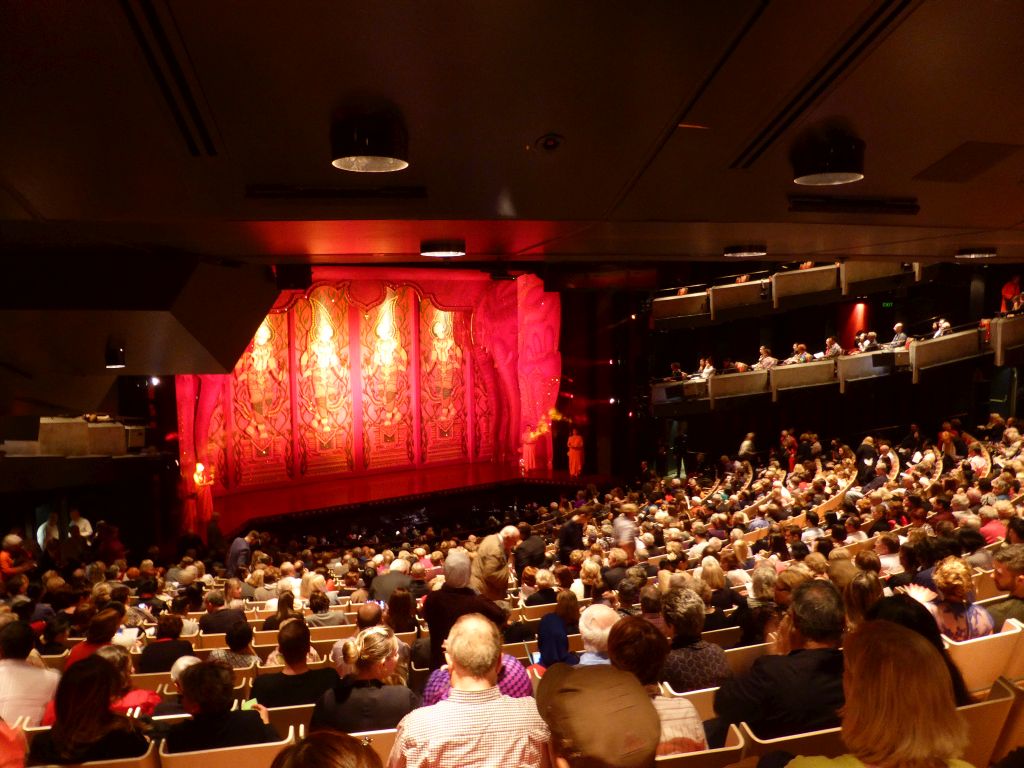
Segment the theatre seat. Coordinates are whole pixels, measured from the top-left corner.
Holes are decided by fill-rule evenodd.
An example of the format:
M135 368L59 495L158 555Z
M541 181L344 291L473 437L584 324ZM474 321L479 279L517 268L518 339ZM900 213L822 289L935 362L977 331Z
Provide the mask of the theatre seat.
M963 759L973 766L988 766L1002 733L1015 699L1012 686L1002 677L995 681L986 700L975 704L959 707L958 711L964 718L968 726L969 744ZM1015 746L1020 746L1022 739L1022 734L1017 733Z
M160 768L160 764L156 742L151 741L147 752L143 755L138 757L104 761L96 761L77 764L80 768Z
M1019 684L1012 683L1002 677L997 684L1003 684L1013 697L1001 734L997 740L991 758L993 762L998 762L1008 753L1019 746L1024 742L1024 688Z
M278 742L190 752L166 753L166 741L161 744L159 754L161 768L195 768L199 766L205 768L270 768L274 759L281 750L295 742L295 729L290 727L286 738Z
M737 626L735 627L728 627L721 629L703 632L701 636L702 640L718 645L724 649L730 649L738 642L742 634L741 628Z
M1015 655L1020 652L1021 640L1024 635L1021 630L1021 625L1012 621L1006 621L1001 632L971 640L959 642L942 638L953 661L961 671L968 689L971 693L987 691L999 676L1008 674Z
M315 704L304 704L291 706L268 708L268 714L271 725L280 733L284 733L294 727L297 733L308 730Z
M716 714L714 707L714 698L720 688L716 687L684 692L676 692L668 682L661 682L660 686L664 695L677 698L684 698L690 701L694 706L702 720L708 720L714 718Z
M350 733L352 737L358 739L365 746L369 746L380 758L383 765L387 765L390 753L396 739L397 729L386 729L384 730L369 731Z
M745 747L744 737L736 725L730 725L725 744L722 748L696 752L665 756L656 758L655 765L659 768L681 768L685 766L696 768L723 768L740 760Z
M725 651L725 656L733 675L737 677L747 674L756 659L768 653L769 647L769 643L762 644L729 649Z
M822 755L828 757L836 757L847 752L841 737L840 728L824 729L770 739L760 739L752 731L747 723L743 722L739 726L745 745L743 757L759 756L776 751L783 751L798 755Z

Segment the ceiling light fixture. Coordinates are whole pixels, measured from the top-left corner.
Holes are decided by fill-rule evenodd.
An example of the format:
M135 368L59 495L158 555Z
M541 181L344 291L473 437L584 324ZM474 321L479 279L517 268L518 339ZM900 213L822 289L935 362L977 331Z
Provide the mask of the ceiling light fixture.
M425 257L440 258L451 258L460 257L466 255L466 248L465 241L461 239L434 239L421 241L420 255Z
M805 186L834 186L852 183L864 179L864 159L865 143L845 130L829 130L825 134L806 137L794 147L790 157L793 169L793 183Z
M995 248L982 247L960 248L953 258L960 260L976 260L993 258L998 254Z
M125 348L123 342L116 340L112 338L108 338L106 345L105 356L105 367L108 369L121 369L125 368L126 362Z
M765 245L741 245L737 246L727 246L722 253L725 258L754 258L765 257L768 253Z
M361 173L380 173L400 171L408 167L408 134L400 114L394 110L385 110L371 113L347 116L336 121L331 130L332 165L342 170Z

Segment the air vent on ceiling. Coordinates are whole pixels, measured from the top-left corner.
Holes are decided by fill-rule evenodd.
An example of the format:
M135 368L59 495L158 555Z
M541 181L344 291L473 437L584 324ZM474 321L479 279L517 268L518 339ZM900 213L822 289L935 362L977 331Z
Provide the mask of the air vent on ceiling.
M1024 145L974 141L968 141L958 146L943 157L913 177L916 180L963 183L972 180L1024 147Z
M731 169L749 169L757 159L774 144L785 131L799 119L845 74L865 55L868 50L882 41L886 35L898 26L898 22L911 5L916 4L911 0L885 0L837 49L824 65L809 78L789 101L762 128L748 145L730 165Z
M849 197L814 195L789 195L789 212L806 213L907 215L919 214L920 208L917 198L868 197Z
M253 184L246 187L246 197L251 199L282 200L386 200L425 199L427 195L426 187L421 185L403 186L358 187L314 186L279 184Z
M120 5L152 75L190 154L196 157L216 157L218 153L210 120L205 115L198 80L184 52L184 44L178 39L173 23L165 24L152 0L121 0Z

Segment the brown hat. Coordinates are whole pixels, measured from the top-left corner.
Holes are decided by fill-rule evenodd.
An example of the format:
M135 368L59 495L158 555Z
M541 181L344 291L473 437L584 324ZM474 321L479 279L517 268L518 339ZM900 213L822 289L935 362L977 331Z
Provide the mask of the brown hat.
M660 722L658 714L645 689L633 675L608 665L574 667L564 664L555 664L542 676L537 693L538 711L550 729L556 753L567 759L574 768L636 768L653 764L660 737Z

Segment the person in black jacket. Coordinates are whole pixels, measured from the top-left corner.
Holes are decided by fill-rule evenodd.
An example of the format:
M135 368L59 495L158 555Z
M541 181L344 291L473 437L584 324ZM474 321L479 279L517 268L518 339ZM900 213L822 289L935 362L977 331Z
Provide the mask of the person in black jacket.
M788 613L779 630L791 650L785 655L768 655L758 658L747 675L724 681L715 697L714 707L718 715L715 727L709 729L709 746L732 723L747 722L758 737L765 739L839 726L839 710L844 702L843 679L843 657L840 648L845 628L845 612L841 595L830 582L810 579L797 587Z
M514 550L514 566L518 577L521 581L523 570L530 565L539 569L544 567L546 561L545 542L543 537L534 534L530 525L524 522L518 525L521 540Z
M147 644L143 650L139 659L137 671L141 673L168 672L179 657L193 655L193 647L189 641L181 640L180 636L183 626L183 621L178 615L164 614L158 618L155 639Z
M234 697L234 676L230 667L220 662L201 662L186 669L181 678L182 700L185 709L193 717L170 728L166 737L166 751L172 753L214 749L278 741L279 735L270 724L266 708L257 703L254 710L231 710Z

